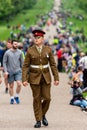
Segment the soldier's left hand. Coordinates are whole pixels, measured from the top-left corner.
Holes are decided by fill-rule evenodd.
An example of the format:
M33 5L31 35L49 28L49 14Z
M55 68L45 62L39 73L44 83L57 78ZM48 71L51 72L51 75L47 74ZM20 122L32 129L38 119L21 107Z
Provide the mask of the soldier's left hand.
M54 81L54 85L57 86L59 83L59 81Z

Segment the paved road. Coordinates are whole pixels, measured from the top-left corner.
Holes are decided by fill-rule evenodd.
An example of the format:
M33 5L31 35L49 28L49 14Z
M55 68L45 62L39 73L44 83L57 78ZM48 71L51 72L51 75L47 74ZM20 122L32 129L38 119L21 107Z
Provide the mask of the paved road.
M54 25L51 24L49 28L49 26L45 26L44 29L44 30L46 33L46 34L45 38L49 40L51 42L49 42L51 46L53 42L53 36L57 35L57 33L56 29L58 24L54 26ZM60 4L61 0L55 0L54 7L53 9L58 11L59 9ZM59 21L58 20L58 22L59 22Z
M59 75L60 79L60 83L58 87L54 86L52 82L52 88L51 92L52 98L50 108L47 114L47 118L49 122L49 126L48 127L44 127L44 126L39 129L43 130L64 130L87 130L87 113L83 113L80 109L79 107L76 107L69 105L69 102L71 98L71 96L69 92L69 87L67 84L68 80L68 76L66 74L60 73ZM32 95L31 90L29 86L26 88L22 87L22 90L20 94L21 103L19 105L15 104L14 105L10 105L9 102L10 99L9 94L5 94L4 91L5 87L3 82L0 86L0 130L34 130L33 126L35 122L32 105ZM52 25L50 32L52 33L47 33L48 37L56 32ZM61 0L55 0L56 4L55 3L56 9L58 5L59 7L59 1ZM51 31L54 30L53 32ZM15 87L16 89L16 86Z
M60 83L58 87L57 87L52 84L51 94L52 100L51 98L51 103L50 108L47 114L47 118L49 122L49 126L47 127L41 127L42 130L44 129L46 130L50 129L51 130L87 130L87 113L82 112L79 107L76 107L69 105L69 101L71 97L71 96L69 92L69 86L67 85L68 79L67 75L62 73L59 74L60 78ZM20 96L21 102L18 106L17 104L11 105L9 103L10 98L9 95L4 93L4 82L1 86L0 84L0 130L31 130L35 129L33 126L35 122L32 105L32 95L31 90L29 86L26 88L22 87L22 90Z

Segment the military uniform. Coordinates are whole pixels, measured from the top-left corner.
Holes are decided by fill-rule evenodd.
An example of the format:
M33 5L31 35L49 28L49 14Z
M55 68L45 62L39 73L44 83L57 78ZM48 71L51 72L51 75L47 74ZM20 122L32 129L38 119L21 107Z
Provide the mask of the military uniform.
M34 109L36 120L41 120L43 114L44 115L46 113L49 107L50 101L50 91L51 81L51 77L49 67L44 67L45 64L45 66L49 64L50 64L50 65L54 78L55 82L57 80L59 80L58 73L54 59L52 52L50 47L46 46L44 46L42 47L42 51L40 54L38 51L36 47L37 46L31 46L33 47L29 48L24 62L23 69L22 78L23 82L26 81L26 76L28 81L29 82L33 92L34 102ZM41 98L44 99L42 105L41 102ZM32 67L33 65L37 67L39 68L37 68Z
M51 67L52 73L54 77L54 81L59 81L58 71L56 65L53 54L52 55L52 51L50 47L48 46L43 45L42 47L41 54L38 50L36 46L37 45L33 45L33 46L29 48L27 53L25 59L22 71L22 82L25 82L27 80L30 84L32 90L33 98L33 104L34 112L36 120L36 121L40 121L42 120L42 116L45 115L49 107L51 98L50 90L51 86L51 76L49 66Z

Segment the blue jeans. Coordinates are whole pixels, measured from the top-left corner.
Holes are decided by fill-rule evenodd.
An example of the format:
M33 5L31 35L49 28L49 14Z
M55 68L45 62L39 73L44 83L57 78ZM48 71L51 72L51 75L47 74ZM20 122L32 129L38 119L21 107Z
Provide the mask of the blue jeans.
M77 100L73 102L73 105L80 106L82 108L86 108L87 106L87 101L83 99L81 100Z

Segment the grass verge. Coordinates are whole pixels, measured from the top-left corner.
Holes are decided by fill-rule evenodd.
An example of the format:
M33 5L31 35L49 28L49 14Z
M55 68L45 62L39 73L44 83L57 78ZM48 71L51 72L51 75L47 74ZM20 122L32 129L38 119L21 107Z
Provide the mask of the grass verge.
M25 10L24 9L21 13L14 17L8 22L5 21L1 22L0 23L0 40L4 40L8 39L9 35L10 37L11 27L9 30L7 27L8 25L12 26L16 25L20 25L22 24L26 26L26 28L30 27L31 25L35 25L38 20L39 19L35 16L39 15L37 16L42 16L46 14L51 10L53 6L54 0L38 0L37 4L32 8L34 9ZM17 31L19 31L18 29Z

